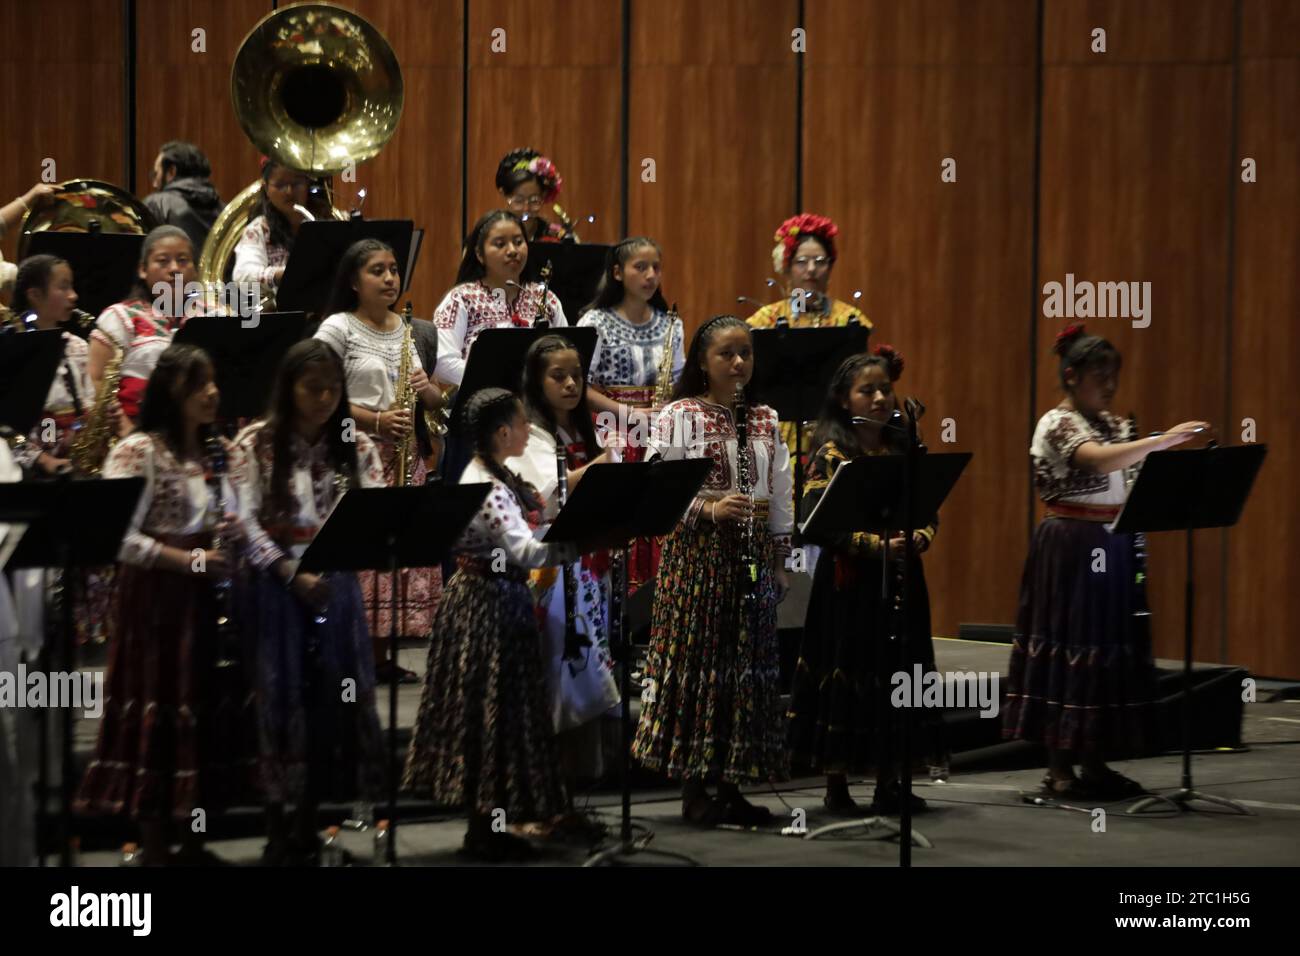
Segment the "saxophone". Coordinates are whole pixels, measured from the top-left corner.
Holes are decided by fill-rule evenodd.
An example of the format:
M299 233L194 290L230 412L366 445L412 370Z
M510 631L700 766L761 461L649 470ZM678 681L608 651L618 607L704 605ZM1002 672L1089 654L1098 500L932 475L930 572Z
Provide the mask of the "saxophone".
M390 410L403 409L410 413L410 428L397 444L397 474L396 485L400 487L410 485L414 478L417 448L415 430L415 406L417 401L413 387L410 382L411 370L411 354L413 350L412 331L412 306L408 301L402 315L404 332L396 385L396 394Z
M547 315L547 303L552 270L552 264L549 260L542 267L539 274L541 285L541 292L533 323L533 328L546 328L550 326L550 321Z
M665 338L663 355L657 369L652 405L660 409L671 401L673 388L672 369L676 344L674 337L675 330L678 319L677 304L674 302L668 314L668 328Z
M114 341L115 353L105 366L103 377L96 392L93 407L79 428L70 448L69 456L76 472L86 477L98 477L108 453L116 442L110 410L117 396L124 352Z

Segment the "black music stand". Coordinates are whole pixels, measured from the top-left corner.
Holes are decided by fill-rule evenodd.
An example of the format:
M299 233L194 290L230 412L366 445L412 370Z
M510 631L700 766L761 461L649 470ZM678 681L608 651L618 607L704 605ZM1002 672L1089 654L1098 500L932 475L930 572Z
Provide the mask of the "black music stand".
M220 420L227 422L260 417L264 414L280 361L291 346L304 337L306 318L303 312L258 313L256 323L246 325L245 320L218 316L197 316L188 320L176 333L172 341L202 347L212 360L220 396Z
M794 502L797 510L803 494L802 442L804 422L818 419L825 398L828 385L841 363L850 356L866 351L870 330L861 324L839 327L811 328L792 328L788 326L753 330L754 356L753 389L763 402L775 408L780 421L793 421L796 426L796 459L794 463Z
M110 305L126 299L134 283L144 236L137 234L92 232L80 233L43 231L32 235L27 255L50 254L66 260L72 268L79 301L78 307L96 317ZM70 329L80 334L80 329Z
M627 586L626 566L628 545L634 538L669 534L679 522L702 485L712 464L706 459L589 465L583 479L544 537L546 541L578 541L593 547L615 551L614 595L618 603L617 612L611 607L611 645L621 662L622 810L620 844L594 853L584 865L618 864L639 853L648 853L696 866L696 862L681 854L645 849L652 833L633 843L631 817L631 747L633 734L630 706L633 648L626 624Z
M1228 527L1236 525L1267 452L1266 445L1155 452L1146 457L1113 529L1117 533L1185 531L1185 562L1183 694L1183 743L1181 787L1169 796L1145 796L1126 812L1135 815L1156 802L1171 802L1182 812L1193 800L1221 806L1243 815L1252 815L1249 809L1229 799L1196 791L1192 785L1191 760L1191 733L1192 667L1195 595L1193 551L1194 529Z
M408 220L323 220L304 222L300 227L276 295L276 306L282 311L298 311L319 315L325 306L340 261L350 244L363 239L377 239L392 246L397 263L404 270L412 260L411 249L415 242L413 221ZM401 293L409 286L410 274L403 272Z
M904 557L898 605L894 618L900 670L906 672L909 665L910 619L910 568L914 555L913 531L920 523L931 521L972 457L971 453L919 454L914 421L895 412L893 422L882 427L900 431L909 443L904 454L861 457L840 466L816 508L800 528L808 539L832 542L848 531L876 532L887 543L893 530L904 536ZM929 849L932 845L924 835L913 831L911 824L912 769L911 764L911 715L900 712L898 727L898 754L901 797L900 820L897 826L879 816L829 825L807 834L805 839L859 826L881 827L900 836L900 866L910 866L912 842ZM882 553L882 585L883 607L888 608L889 562Z
M521 278L522 282L537 281L543 265L549 262L552 266L550 290L559 299L569 325L576 324L581 310L593 300L611 247L607 245L564 242L533 242L529 248L529 257Z
M0 425L9 428L18 436L27 436L41 418L53 379L64 356L62 330L34 330L17 334L0 336Z
M389 684L389 722L390 772L388 808L389 834L386 864L396 866L397 794L399 781L397 739L397 691L400 672L397 662L398 575L401 568L434 567L441 563L481 505L492 485L485 483L461 485L444 484L391 488L355 489L345 493L300 560L299 568L315 572L372 570L389 572L392 581L388 657L392 669Z
M449 418L449 434L442 462L444 482L456 482L471 457L471 451L463 436L462 421L465 405L475 392L488 387L499 387L518 393L520 389L524 358L529 347L540 337L550 334L561 335L573 343L579 352L585 374L590 366L596 345L597 329L564 326L542 328L504 327L484 330L474 341L467 357L461 382L456 392Z
M63 673L74 673L74 627L72 610L75 568L114 564L145 484L143 477L118 479L65 480L0 485L0 522L29 525L10 558L6 568L59 568L63 574L64 596L59 614L60 662ZM73 780L73 740L71 707L64 707L62 716L61 737L62 763L59 838L61 866L71 866L71 807ZM44 832L47 812L48 764L46 746L47 710L41 710L41 751L39 774L38 849L40 866L45 866ZM40 668L48 673L51 649L42 645Z

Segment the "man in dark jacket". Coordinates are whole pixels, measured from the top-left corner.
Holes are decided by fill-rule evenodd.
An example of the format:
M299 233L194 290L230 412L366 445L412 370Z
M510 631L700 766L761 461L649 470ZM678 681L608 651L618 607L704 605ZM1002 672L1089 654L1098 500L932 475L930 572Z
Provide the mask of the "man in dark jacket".
M196 145L180 141L169 141L161 146L154 163L151 184L156 191L145 197L144 202L160 224L177 225L186 232L193 243L196 257L201 253L204 242L224 204L209 180L211 170L208 159Z

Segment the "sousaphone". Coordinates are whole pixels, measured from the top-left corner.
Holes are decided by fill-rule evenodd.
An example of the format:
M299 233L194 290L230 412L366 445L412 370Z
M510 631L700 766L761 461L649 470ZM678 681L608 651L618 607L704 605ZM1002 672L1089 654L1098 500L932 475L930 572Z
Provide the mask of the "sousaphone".
M26 213L21 221L17 250L18 262L27 257L32 235L41 232L88 232L146 234L158 223L142 201L116 186L96 179L75 179L56 184L52 203Z
M231 72L232 103L239 124L257 150L283 166L317 178L335 175L375 157L394 135L403 106L403 84L400 67L390 44L375 27L356 13L329 3L300 3L277 10L257 23L239 46ZM226 206L213 225L200 256L199 279L205 284L222 282L244 228L259 207L262 183L260 177L244 189ZM335 219L349 218L327 193L327 199Z

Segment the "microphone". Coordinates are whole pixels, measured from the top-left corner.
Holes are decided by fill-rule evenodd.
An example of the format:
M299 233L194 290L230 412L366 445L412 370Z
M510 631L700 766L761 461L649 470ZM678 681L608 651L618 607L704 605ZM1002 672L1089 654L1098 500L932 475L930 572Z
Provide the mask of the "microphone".
M349 216L352 221L362 220L362 209L367 196L367 190L363 188L358 191L356 204L351 210Z

